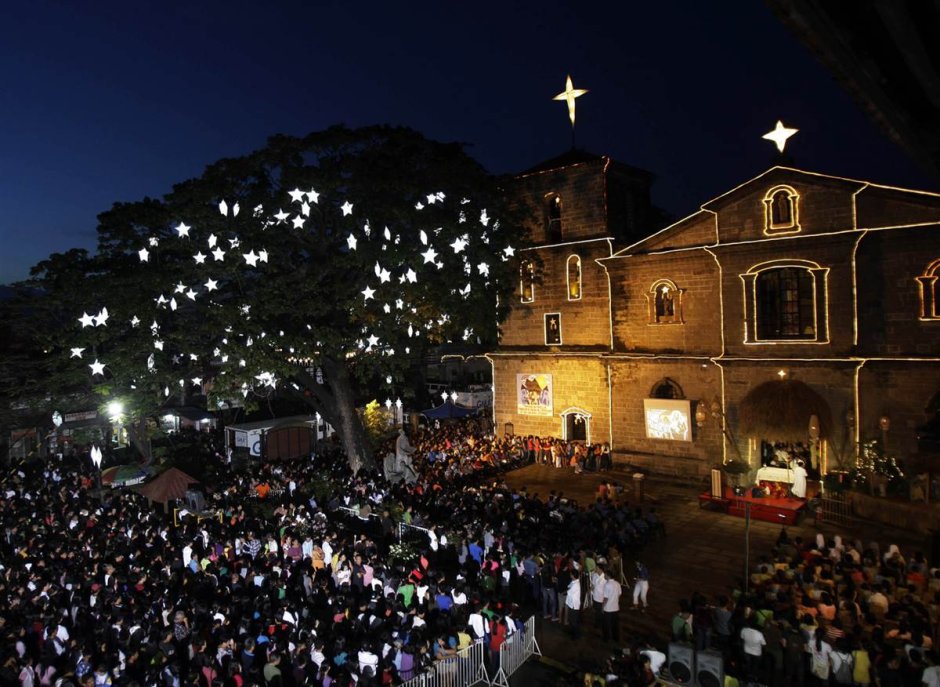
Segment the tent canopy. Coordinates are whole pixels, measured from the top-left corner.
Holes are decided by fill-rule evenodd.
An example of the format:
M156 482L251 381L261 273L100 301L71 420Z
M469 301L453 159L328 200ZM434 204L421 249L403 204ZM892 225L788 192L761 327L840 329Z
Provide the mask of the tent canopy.
M809 425L812 414L817 416L819 425L819 438L828 440L832 433L832 416L827 402L815 391L802 381L785 379L764 382L750 390L739 404L740 431L743 436L770 441L805 442L809 440Z
M447 400L437 407L422 411L422 415L430 419L457 419L466 417L477 414L478 410L475 408L470 408L454 404L451 400Z
M176 468L169 468L151 481L134 489L152 501L165 504L170 500L184 498L189 485L199 481Z

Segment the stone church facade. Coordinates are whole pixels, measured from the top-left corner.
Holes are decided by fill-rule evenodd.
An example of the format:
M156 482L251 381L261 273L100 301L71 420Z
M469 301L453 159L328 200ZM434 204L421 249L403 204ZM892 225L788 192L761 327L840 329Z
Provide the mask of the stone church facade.
M499 431L610 443L615 454L656 471L705 474L714 463L738 457L760 464L761 437L742 435L738 411L749 392L763 382L782 379L802 381L823 400L832 418L820 472L853 465L857 443L878 436L900 458L918 453L917 428L932 420L940 397L940 196L777 166L701 205L700 210L657 232L648 229L656 217L649 201L650 174L605 158L575 151L517 176L517 196L529 209L532 248L525 249L511 314L504 324L499 348L488 355L493 367L494 420Z

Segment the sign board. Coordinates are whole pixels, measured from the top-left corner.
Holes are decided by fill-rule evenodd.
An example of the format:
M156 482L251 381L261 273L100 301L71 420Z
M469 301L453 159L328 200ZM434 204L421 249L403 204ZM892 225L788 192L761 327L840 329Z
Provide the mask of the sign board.
M516 374L517 406L517 413L521 415L548 417L553 416L553 390L551 374L524 374Z
M660 399L644 399L644 414L646 433L647 438L663 439L678 441L692 441L690 401L686 400Z

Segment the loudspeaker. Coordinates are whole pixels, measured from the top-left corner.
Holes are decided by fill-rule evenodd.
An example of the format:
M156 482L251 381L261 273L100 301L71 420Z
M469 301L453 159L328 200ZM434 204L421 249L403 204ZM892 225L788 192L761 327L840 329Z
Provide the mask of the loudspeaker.
M692 684L694 674L693 670L694 664L694 650L690 644L674 642L669 644L667 664L672 681L679 684Z
M723 687L724 683L723 664L723 659L720 652L707 650L696 653L696 684L700 687Z

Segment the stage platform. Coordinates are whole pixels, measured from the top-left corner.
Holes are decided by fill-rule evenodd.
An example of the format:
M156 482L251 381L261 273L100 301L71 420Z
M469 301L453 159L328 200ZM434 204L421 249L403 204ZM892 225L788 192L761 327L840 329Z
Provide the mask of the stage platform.
M806 510L806 502L800 499L792 498L757 498L750 496L737 496L730 487L725 487L721 498L713 497L710 492L704 492L698 496L700 508L709 506L738 517L745 517L746 508L749 503L751 518L758 520L786 525L795 525Z

